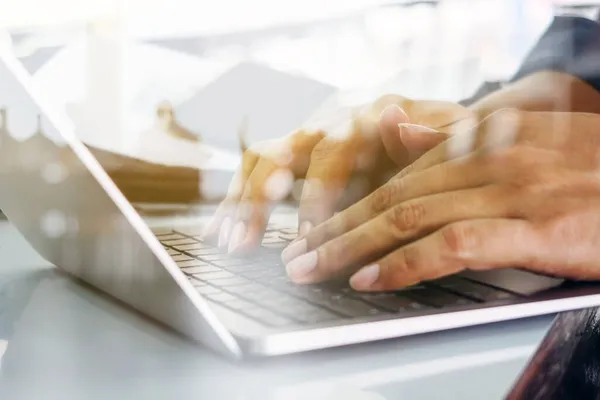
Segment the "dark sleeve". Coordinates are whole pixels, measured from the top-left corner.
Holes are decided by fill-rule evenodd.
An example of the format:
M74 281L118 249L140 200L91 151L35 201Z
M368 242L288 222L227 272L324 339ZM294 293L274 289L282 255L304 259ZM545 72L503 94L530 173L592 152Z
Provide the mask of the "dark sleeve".
M517 73L511 80L514 81L536 72L544 70L553 70L567 73L585 81L600 92L600 24L586 18L565 16L556 17L549 27L528 55Z

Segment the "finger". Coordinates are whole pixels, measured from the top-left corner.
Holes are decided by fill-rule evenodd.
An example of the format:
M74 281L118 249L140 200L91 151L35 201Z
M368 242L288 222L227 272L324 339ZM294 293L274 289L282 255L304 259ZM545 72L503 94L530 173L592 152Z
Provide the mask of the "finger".
M404 109L410 117L412 123L442 130L441 128L449 126L461 121L476 118L472 110L456 103L452 102L433 100L419 100L404 103L403 106Z
M527 132L523 128L525 121L526 114L522 113L517 110L508 109L499 111L478 122L471 118L461 120L451 125L448 132L445 128L438 128L451 135L448 139L443 141L399 173L395 178L401 178L408 175L447 161L464 157L473 152L485 148L499 148L506 147L522 139ZM404 127L402 134L407 135L417 134L419 132L411 132L415 125Z
M299 206L299 219L300 235L304 234L313 227L328 219L333 215L345 189L348 185L360 153L358 149L360 140L358 133L353 136L340 140L325 137L313 150L303 189Z
M228 241L232 226L232 219L235 212L235 208L243 192L243 189L249 177L254 169L260 158L259 154L250 150L246 150L243 155L240 168L234 176L229 186L227 194L225 198L219 205L214 215L208 224L204 234L205 238L209 240L215 238L218 233L219 237L219 242L227 243Z
M384 213L351 231L329 241L311 252L287 263L286 268L291 278L298 283L315 283L341 275L356 267L373 261L408 242L423 236L450 223L468 219L505 217L510 216L510 202L506 200L506 191L501 186L488 186L481 188L437 194L409 201L393 207Z
M294 176L290 169L282 166L270 159L261 158L251 174L247 182L237 208L232 230L228 245L228 253L247 251L260 244L270 216L272 205L282 200L291 192L294 181Z
M380 115L379 126L379 130L387 155L398 165L405 165L408 156L407 151L401 139L398 124L410 122L408 115L398 106L394 104L386 107Z
M394 206L409 200L434 194L482 186L492 181L494 177L493 167L481 162L475 158L466 158L461 160L455 160L436 165L424 171L409 175L401 179L394 179L385 184L365 198L316 227L304 236L306 240L306 247L296 246L294 241L282 254L282 260L286 262L306 252L314 249L332 239L342 235L374 218Z
M477 219L453 223L422 239L396 250L372 264L361 269L350 279L351 286L358 291L377 291L394 290L455 273L465 269L484 269L523 266L538 258L543 244L533 225L527 221L519 219Z
M434 148L445 140L448 139L449 135L424 126L409 124L400 124L397 128L400 138L400 139L408 154L408 162L413 162L428 151Z
M220 205L207 230L213 237L218 231L220 247L228 247L234 224L234 220L237 208L252 174L255 175L254 187L263 187L269 178L269 172L275 171L277 166L291 170L295 176L304 176L308 167L308 160L310 153L314 147L324 136L322 132L309 132L300 130L287 137L280 140L261 143L244 153L241 167L231 183L226 198ZM255 169L261 159L267 160L262 163L261 173L254 174ZM265 180L259 183L258 176ZM260 233L260 227L255 231Z

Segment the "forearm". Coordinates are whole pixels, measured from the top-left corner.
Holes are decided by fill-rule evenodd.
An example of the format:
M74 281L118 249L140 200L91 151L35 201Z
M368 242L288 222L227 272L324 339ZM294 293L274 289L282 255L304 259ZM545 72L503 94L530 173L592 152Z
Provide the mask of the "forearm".
M527 76L515 82L510 83L501 89L486 96L469 106L481 120L501 108L516 108L526 111L552 111L600 113L600 92L584 81L567 73L556 71L540 71Z

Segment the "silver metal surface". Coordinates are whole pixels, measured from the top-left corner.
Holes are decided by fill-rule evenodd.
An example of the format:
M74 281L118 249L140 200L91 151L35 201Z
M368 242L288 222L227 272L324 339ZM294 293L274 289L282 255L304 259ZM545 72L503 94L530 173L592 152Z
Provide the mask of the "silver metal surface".
M46 259L71 274L106 292L153 318L209 345L219 351L233 357L240 357L237 343L198 294L96 160L76 137L67 121L49 110L37 94L26 72L12 54L0 53L0 108L6 108L9 122L11 117L18 120L11 124L2 134L0 147L0 208L31 244ZM42 130L26 140L19 139L38 128ZM15 130L27 129L28 120L33 123L31 132L16 132ZM41 116L40 127L35 127L36 116ZM52 171L62 170L62 176L52 176Z
M389 319L377 321L369 320L362 323L337 324L336 326L300 330L269 335L260 340L241 344L245 353L256 355L278 355L387 339L440 331L549 314L565 311L597 306L600 302L600 295L596 289L594 294L577 289L554 293L553 298L541 301L530 300L494 307L483 307L462 311L449 311L404 318L395 318L391 315Z

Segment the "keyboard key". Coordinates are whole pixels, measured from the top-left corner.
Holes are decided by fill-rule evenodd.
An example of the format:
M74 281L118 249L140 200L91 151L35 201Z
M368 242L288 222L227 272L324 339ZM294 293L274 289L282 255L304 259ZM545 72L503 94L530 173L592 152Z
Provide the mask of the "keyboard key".
M424 305L406 297L399 296L395 293L376 293L374 294L366 294L360 295L360 298L381 308L394 312L406 312L429 308L429 306Z
M354 299L348 297L344 297L340 295L329 295L329 297L317 296L307 299L310 301L314 301L323 306L333 311L346 316L351 317L371 316L376 315L385 314L385 312L378 309L376 307L364 302Z
M263 276L266 276L267 272L264 270L251 270L249 271L241 271L237 272L237 274L244 277L248 279L257 280L259 280L263 278Z
M282 240L286 242L286 244L296 239L298 235L296 234L298 233L285 234L287 233L281 233L279 237Z
M240 293L241 297L254 301L271 302L275 302L281 300L285 295L275 290L263 287L259 290L253 291L246 293Z
M227 278L233 277L235 276L230 273L225 271L222 271L218 272L212 272L200 273L192 275L193 278L202 280L207 281L211 281L211 280Z
M411 298L420 303L430 305L434 307L441 308L449 306L463 306L476 304L476 302L467 298L448 292L430 287L430 288L410 290L403 290L401 293Z
M174 248L181 251L194 250L207 249L207 246L201 243L191 243L193 244L188 244L172 246Z
M157 238L161 243L165 241L176 240L185 239L185 237L181 235L177 234L168 234L170 235L165 235L157 236Z
M297 312L293 314L293 318L303 323L309 324L325 322L334 321L341 318L337 315L327 311L315 308L314 310L308 311L303 311Z
M218 293L210 294L206 294L206 297L210 300L220 303L226 303L232 301L239 300L239 299L232 295L228 293L224 292L220 292Z
M258 307L256 308L246 308L239 311L251 318L259 321L268 325L277 326L292 324L292 321L278 315L268 310L263 309Z
M193 258L186 255L180 254L178 255L173 255L172 258L174 261L179 262L189 261L194 260Z
M184 239L168 240L161 240L162 245L175 246L189 244L196 243L196 241L192 239L186 238L182 238Z
M203 261L194 259L189 259L191 260L177 262L177 264L180 268L184 268L200 266L205 266L209 265L209 264Z
M251 261L246 264L246 270L255 270L253 271L261 270L266 270L274 267L274 265L273 264L269 265L270 264L260 261L262 262L257 262Z
M167 253L172 256L178 255L182 254L181 253L175 250L168 248L166 248Z
M218 260L211 262L215 265L229 269L228 267L243 266L244 268L246 263L243 259L227 258L229 259Z
M204 248L206 249L188 250L184 251L188 254L195 256L201 256L212 255L221 254L220 250L212 248Z
M178 227L176 230L177 233L180 233L189 236L197 236L201 237L204 233L205 228L202 226L192 226L190 227Z
M282 275L271 278L268 282L273 288L287 292L288 291L288 287L298 287L298 284L297 284L290 279L286 274L282 274Z
M246 308L254 308L257 306L256 305L246 301L239 299L236 298L235 300L231 300L224 303L224 305L232 309L237 311Z
M233 276L229 278L217 279L212 279L210 280L211 284L212 284L219 287L225 287L238 286L246 284L249 281L241 277Z
M201 287L196 286L196 291L197 289L198 293L204 296L207 295L211 295L223 292L220 289L207 285L204 286L199 286Z
M168 235L173 233L173 230L169 228L165 228L153 227L155 228L150 228L150 229L155 236L161 236Z
M245 280L246 283L233 286L224 286L223 289L239 296L244 298L244 294L252 292L261 291L266 288L263 286L247 280Z
M479 301L485 302L494 301L515 299L519 297L510 293L494 288L456 277L449 277L431 282L431 285L449 290L453 292L467 296Z
M182 272L186 273L184 274L192 275L209 272L219 272L222 270L218 268L213 266L207 265L202 265L204 266L199 266L182 268Z
M284 241L280 239L279 238L277 235L270 235L272 236L265 235L265 236L262 241L262 244L270 244L283 243Z
M287 242L280 242L276 243L264 243L261 245L263 248L272 249L283 249L287 246Z
M215 261L227 259L228 256L224 254L214 254L210 255L195 255L200 259L206 261ZM191 254L195 251L191 251L189 253Z

